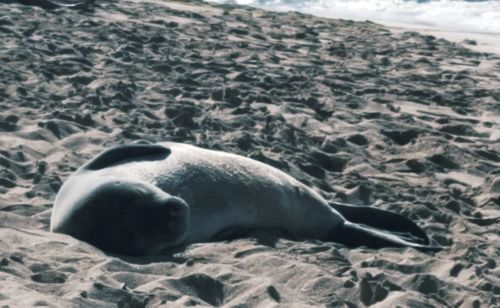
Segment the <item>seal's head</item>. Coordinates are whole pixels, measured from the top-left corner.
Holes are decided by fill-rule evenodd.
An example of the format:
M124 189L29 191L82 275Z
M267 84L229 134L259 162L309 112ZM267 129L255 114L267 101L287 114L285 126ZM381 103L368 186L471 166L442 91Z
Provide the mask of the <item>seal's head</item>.
M70 206L60 206L67 209L64 212L51 227L52 231L67 234L96 246L108 252L127 255L143 255L156 253L165 248L179 244L184 240L187 233L189 214L189 207L182 199L169 195L155 186L144 182L117 180L111 180L96 184L84 198L79 198ZM71 202L71 198L65 198L64 202Z

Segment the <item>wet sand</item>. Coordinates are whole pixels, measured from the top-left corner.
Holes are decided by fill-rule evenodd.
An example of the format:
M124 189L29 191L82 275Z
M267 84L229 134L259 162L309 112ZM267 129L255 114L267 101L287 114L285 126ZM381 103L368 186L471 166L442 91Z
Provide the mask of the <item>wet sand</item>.
M430 35L463 45L472 50L479 52L500 54L500 33L486 33L464 32L440 29L425 26L416 24L405 24L393 22L385 22L382 24L388 26L391 32L400 33L408 31L416 31L424 35Z
M473 51L460 44L410 31L393 32L375 23L331 20L294 13L272 13L244 7L217 7L195 2L145 1L122 0L103 3L88 11L49 10L14 4L0 4L0 222L0 304L15 307L39 306L56 307L176 307L197 305L239 307L492 307L500 304L500 238L498 232L500 196L500 56ZM111 256L71 237L48 232L51 209L57 191L68 176L84 162L107 147L136 140L179 141L240 154L274 165L318 191L329 200L366 204L398 213L418 223L445 250L428 254L411 249L348 249L339 244L285 239L278 233L255 232L242 239L192 245L172 255L132 258Z

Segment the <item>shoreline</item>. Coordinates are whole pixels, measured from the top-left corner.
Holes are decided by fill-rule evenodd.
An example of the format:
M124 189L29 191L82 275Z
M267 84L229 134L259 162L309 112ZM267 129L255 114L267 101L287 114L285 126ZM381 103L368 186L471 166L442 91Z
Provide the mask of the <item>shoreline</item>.
M325 18L335 20L341 20L359 22L363 22L367 21L382 25L387 27L398 33L409 31L421 32L426 35L433 35L438 38L442 38L456 43L460 43L466 45L466 47L478 52L494 53L500 56L500 33L484 32L467 32L456 30L442 28L438 28L431 26L426 26L425 24L400 22L376 18L372 19L343 17L341 13L336 16L331 16L319 14L315 14L310 12L304 12L292 10L268 10L264 8L257 7L246 5L240 5L243 7L250 7L272 12L278 12L283 13L292 12L296 12L313 16L320 18ZM464 41L475 41L475 43L471 42L465 44ZM211 4L208 2L201 2L207 4Z
M396 33L401 33L407 31L413 31L428 35L432 35L438 38L441 38L452 42L459 43L472 50L479 52L485 52L500 55L500 34L490 33L485 33L463 32L433 28L415 24L406 24L394 22L376 22L387 27ZM466 42L468 41L474 41L472 42Z

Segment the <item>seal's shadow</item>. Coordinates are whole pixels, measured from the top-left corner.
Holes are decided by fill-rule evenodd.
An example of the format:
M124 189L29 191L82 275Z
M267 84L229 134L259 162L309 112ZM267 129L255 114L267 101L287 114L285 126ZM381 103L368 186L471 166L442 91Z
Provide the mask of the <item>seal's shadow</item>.
M275 248L277 243L280 239L286 238L293 239L282 230L276 229L252 229L234 228L219 233L209 242L218 242L231 241L239 239L254 239L260 245ZM133 256L123 255L105 252L108 256L117 258L128 263L141 265L145 265L153 263L168 262L179 264L183 264L189 261L190 258L186 257L184 254L188 246L175 246L164 250L155 255Z
M117 258L128 263L140 265L145 265L149 264L156 263L170 262L178 264L182 264L186 263L189 259L183 255L184 250L185 252L186 247L174 247L155 255L133 256L124 255L105 252L107 256Z
M213 239L212 242L223 241L230 241L238 239L249 238L256 240L258 244L272 248L276 248L276 244L280 238L290 238L282 229L268 228L264 229L260 228L256 229L250 228L237 228L230 228L218 233Z

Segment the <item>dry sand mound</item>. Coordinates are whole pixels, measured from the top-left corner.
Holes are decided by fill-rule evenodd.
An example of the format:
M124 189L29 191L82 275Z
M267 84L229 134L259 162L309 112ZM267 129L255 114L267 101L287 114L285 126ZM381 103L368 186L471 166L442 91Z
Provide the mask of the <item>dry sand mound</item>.
M194 2L144 1L105 1L89 11L51 10L15 4L0 4L0 303L13 307L42 306L122 307L203 305L304 307L308 306L449 307L490 307L500 305L500 239L498 231L500 196L500 57L472 52L459 45L413 32L395 34L376 24L329 20L293 13L281 14L240 7L213 7ZM72 238L47 232L52 203L59 188L72 171L105 147L138 139L175 140L242 154L276 166L318 190L326 199L371 205L397 212L415 221L446 249L436 254L424 254L411 249L347 249L335 243L289 241L272 234L251 233L248 238L233 241L193 245L173 255L134 259L113 257Z

